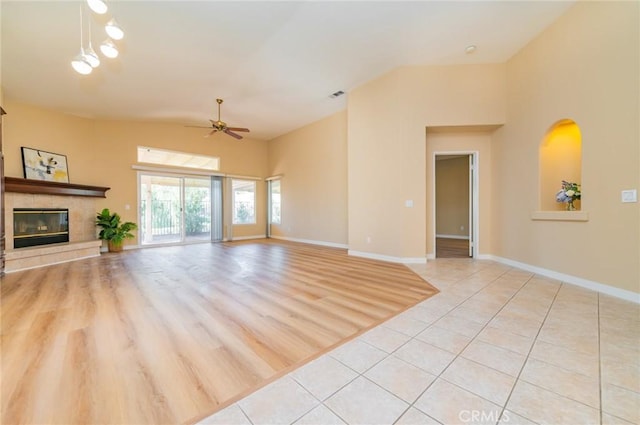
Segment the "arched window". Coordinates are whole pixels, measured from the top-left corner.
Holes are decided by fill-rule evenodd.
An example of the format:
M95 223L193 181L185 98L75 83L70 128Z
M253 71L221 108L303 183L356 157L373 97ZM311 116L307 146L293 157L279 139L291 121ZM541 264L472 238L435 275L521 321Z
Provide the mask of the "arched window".
M563 181L581 186L582 182L581 167L582 150L581 145L581 133L579 127L573 120L563 119L552 125L541 142L539 150L539 192L540 196L539 203L540 211L547 211L568 210L567 196L559 196L564 202L557 202L557 194L562 189ZM575 209L580 210L580 200L574 200Z

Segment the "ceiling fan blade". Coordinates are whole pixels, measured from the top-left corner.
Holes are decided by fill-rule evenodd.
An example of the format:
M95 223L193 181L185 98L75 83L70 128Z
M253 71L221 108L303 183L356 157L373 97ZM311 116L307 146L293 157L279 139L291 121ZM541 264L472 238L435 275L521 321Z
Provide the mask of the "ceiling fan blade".
M218 130L214 128L214 129L210 131L207 135L203 136L206 138L209 137L214 134L214 133L218 131Z
M245 128L227 127L228 130L240 132L250 132L250 130L246 128Z
M223 132L239 140L243 138L243 137L237 134L232 132L228 127L227 129L223 130Z
M186 125L183 127L198 128L211 128L211 126L200 126L190 125Z

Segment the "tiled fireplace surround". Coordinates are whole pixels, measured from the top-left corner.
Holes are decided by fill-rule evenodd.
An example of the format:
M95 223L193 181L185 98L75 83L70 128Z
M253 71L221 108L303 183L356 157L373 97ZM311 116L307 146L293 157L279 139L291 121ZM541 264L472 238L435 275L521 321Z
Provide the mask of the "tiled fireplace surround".
M100 248L103 242L96 239L95 217L96 213L96 199L91 197L59 195L31 194L6 192L5 198L6 248L5 252L6 260L5 271L10 272L91 257L100 255ZM69 243L14 249L13 242L13 208L69 208Z

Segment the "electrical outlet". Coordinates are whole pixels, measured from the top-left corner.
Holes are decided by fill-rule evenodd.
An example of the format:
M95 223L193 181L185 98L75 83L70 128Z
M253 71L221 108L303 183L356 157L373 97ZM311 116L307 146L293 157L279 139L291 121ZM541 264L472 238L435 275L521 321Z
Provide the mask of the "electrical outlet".
M366 241L367 243L371 243L371 237L369 236L367 236Z
M630 190L622 190L621 195L621 201L624 203L632 203L637 202L637 191L636 189L632 189Z
M464 231L464 226L460 226L460 230L463 231Z

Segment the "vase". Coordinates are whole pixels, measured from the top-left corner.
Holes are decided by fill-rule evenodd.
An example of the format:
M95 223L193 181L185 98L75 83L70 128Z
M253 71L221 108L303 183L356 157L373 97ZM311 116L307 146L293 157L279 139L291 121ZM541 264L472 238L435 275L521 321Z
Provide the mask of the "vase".
M572 200L571 200L567 202L566 210L569 211L575 211L576 209L574 205L574 201Z

